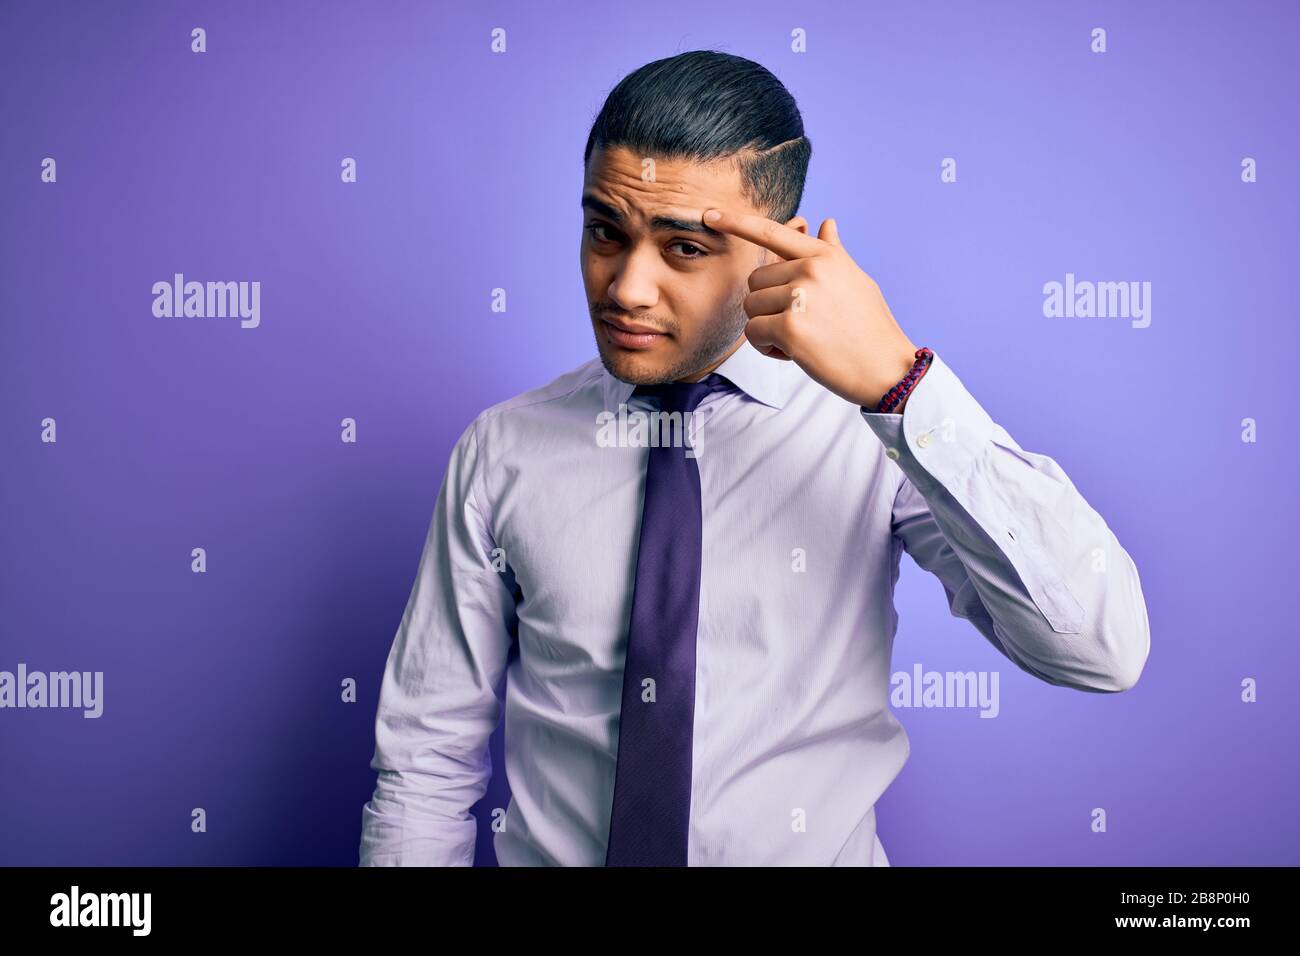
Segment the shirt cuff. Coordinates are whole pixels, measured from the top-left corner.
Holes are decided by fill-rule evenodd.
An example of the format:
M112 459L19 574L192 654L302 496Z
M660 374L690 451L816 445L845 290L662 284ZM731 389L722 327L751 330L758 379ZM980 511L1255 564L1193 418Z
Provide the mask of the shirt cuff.
M873 412L862 406L861 415L885 446L885 452L923 495L942 487L960 487L995 434L996 424L937 352L929 368L910 393L902 414Z

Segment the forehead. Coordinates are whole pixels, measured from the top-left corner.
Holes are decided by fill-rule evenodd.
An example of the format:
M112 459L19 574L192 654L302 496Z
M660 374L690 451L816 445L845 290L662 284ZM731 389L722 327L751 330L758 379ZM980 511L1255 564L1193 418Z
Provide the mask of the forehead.
M698 220L706 209L714 207L750 212L756 211L742 194L742 185L738 169L729 158L706 162L645 156L621 146L594 149L587 165L584 177L584 195L593 196L634 220L659 214Z

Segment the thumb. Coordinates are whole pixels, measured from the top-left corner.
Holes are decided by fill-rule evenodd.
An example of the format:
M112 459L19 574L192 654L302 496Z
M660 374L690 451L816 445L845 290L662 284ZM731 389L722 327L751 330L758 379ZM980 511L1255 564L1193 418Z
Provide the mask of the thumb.
M837 246L842 246L839 237L837 225L833 218L828 218L823 223L818 234L818 238L831 243Z

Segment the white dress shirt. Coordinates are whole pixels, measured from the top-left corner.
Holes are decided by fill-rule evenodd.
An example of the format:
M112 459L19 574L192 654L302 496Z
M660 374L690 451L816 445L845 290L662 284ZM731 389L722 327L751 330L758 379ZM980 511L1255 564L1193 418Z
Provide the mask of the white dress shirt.
M949 606L1021 669L1049 683L1095 692L1120 692L1135 683L1149 653L1149 625L1137 569L1110 529L1052 458L1024 450L986 412L937 353L901 415L869 413L821 387L793 363L764 357L746 341L718 369L738 390L710 395L696 412L703 529L688 857L689 865L890 865L876 833L874 805L910 755L908 737L889 707L892 645L898 621L892 597L903 549L943 583ZM385 666L375 726L377 787L362 812L361 865L472 865L477 832L470 808L484 796L491 772L487 741L505 710L505 768L512 796L494 840L499 865L603 865L612 804L625 654L636 565L647 447L604 447L597 437L602 413L657 409L593 359L550 383L487 409L463 432L451 453L410 597Z

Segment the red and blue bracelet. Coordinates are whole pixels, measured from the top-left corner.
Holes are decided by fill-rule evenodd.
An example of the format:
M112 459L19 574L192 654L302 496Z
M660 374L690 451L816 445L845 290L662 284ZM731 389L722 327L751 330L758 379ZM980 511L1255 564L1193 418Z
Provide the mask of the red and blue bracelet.
M932 349L921 347L915 353L915 360L911 367L901 380L886 393L877 405L876 412L890 412L907 397L929 368L934 356Z

